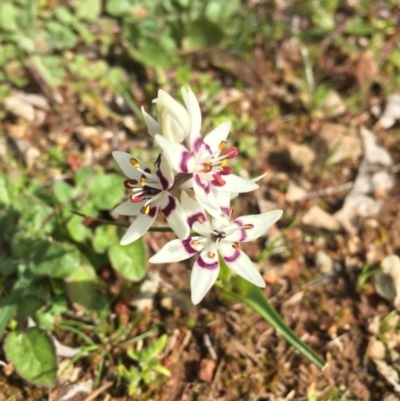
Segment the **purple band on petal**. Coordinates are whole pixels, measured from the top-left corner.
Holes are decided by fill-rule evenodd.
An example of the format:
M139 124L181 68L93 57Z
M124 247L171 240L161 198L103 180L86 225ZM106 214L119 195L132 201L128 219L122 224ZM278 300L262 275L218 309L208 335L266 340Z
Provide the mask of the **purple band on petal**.
M227 207L221 207L222 212L227 216L229 216L229 208Z
M193 150L197 153L199 152L203 143L203 141L201 137L197 137L194 141L193 146Z
M217 268L218 268L219 264L218 260L214 262L208 263L200 256L199 256L197 260L197 264L202 268L208 269L209 270L213 270Z
M182 155L182 156L179 167L180 167L182 173L183 172L188 173L189 171L188 166L188 162L192 156L192 154L188 151L184 151Z
M202 181L199 175L198 174L194 174L194 179L197 184L208 194L210 193L210 184L206 181Z
M173 196L169 195L168 198L168 202L167 206L161 209L162 213L168 218L173 211L176 207L176 200Z
M160 168L161 160L161 154L159 154L155 162L154 161L154 166L159 169Z
M199 218L204 221L207 221L207 218L204 213L200 212L195 213L187 217L187 223L188 223L190 228L192 228L194 223L198 221L200 221Z
M154 206L156 207L151 207L149 213L147 214L151 217L153 217L157 214L158 208L159 207Z
M169 183L167 179L163 176L161 171L159 168L156 172L156 174L158 177L161 185L164 191L165 190L169 188Z
M240 252L237 248L232 255L228 256L223 255L223 259L228 263L232 263L236 261L240 256Z
M192 240L192 238L190 237L182 241L182 244L185 250L188 254L192 255L198 252L197 248L196 250L191 244Z
M245 229L240 229L240 233L241 235L239 239L238 238L238 242L242 242L247 238L247 234ZM239 227L243 227L243 222L237 219L232 223L236 225Z

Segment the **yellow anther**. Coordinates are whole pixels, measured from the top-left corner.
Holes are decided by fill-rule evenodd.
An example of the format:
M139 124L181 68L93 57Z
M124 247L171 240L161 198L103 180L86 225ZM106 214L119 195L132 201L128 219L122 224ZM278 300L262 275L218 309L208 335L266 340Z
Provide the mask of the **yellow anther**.
M218 144L218 149L220 150L224 149L227 143L226 141L221 141L219 145Z
M140 184L142 187L146 185L146 178L143 176L142 175L140 182Z
M232 247L237 250L241 248L240 243L236 242L232 244Z
M202 215L198 215L200 216L197 216L197 221L201 223L204 223L204 217Z
M208 252L207 255L208 258L211 259L215 258L215 253L211 252Z
M222 161L219 165L220 167L224 167L227 166L227 161L226 160Z
M148 215L150 213L150 209L151 209L150 205L147 205L143 207L141 211L142 213L143 214Z
M208 161L203 163L204 171L204 172L208 172L212 170L211 162Z
M199 241L195 240L192 240L190 244L191 246L196 247L200 245Z
M130 158L129 162L130 160L130 162L135 168L139 168L140 166L139 162L134 158Z
M245 224L242 228L246 230L249 230L255 227L254 226L253 224Z

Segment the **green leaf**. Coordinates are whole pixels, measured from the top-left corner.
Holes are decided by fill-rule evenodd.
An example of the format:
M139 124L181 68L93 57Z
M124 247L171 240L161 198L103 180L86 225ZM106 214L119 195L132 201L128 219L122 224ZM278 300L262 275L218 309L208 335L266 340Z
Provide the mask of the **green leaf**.
M6 205L6 206L10 204L11 201L7 183L5 178L4 177L0 177L0 204L1 206Z
M103 253L109 249L113 245L117 245L119 242L119 240L116 227L111 225L99 225L95 230L93 241L93 246L94 250L98 253Z
M79 0L75 2L74 6L76 14L77 17L83 20L91 21L95 21L99 16L101 12L101 1L99 0Z
M57 367L57 361L55 347L51 338L45 331L37 327L32 327L25 331L21 332L11 332L6 339L4 347L8 360L13 363L18 374L26 380L38 385L47 386L51 386L56 379Z
M62 60L60 57L51 55L32 55L31 60L32 60L40 75L46 82L49 86L54 87L58 86L61 82L65 74L65 70L62 64Z
M69 234L74 241L79 242L84 242L86 239L91 237L92 233L90 229L84 225L84 222L81 216L73 215L69 220L66 226Z
M1 4L0 9L0 30L3 30L11 32L17 31L19 28L18 29L17 19L20 11L12 4L6 2L6 3Z
M53 48L59 50L71 49L77 44L78 38L76 34L68 27L58 22L54 21L49 21L46 25L46 30L47 35L45 34L46 39Z
M93 267L87 264L84 264L77 267L69 277L65 278L65 285L69 296L72 302L79 304L91 310L101 310L107 305L107 301L104 295L99 291L98 278Z
M45 300L37 296L29 295L21 298L18 303L17 308L18 306L18 315L21 319L25 319L29 317L34 315L35 312L43 306L45 305Z
M194 50L214 46L220 43L223 38L223 32L221 28L216 24L205 19L199 19L190 23L186 28L186 33L183 39L182 43L184 48L190 50Z
M80 264L80 254L77 248L70 244L66 243L57 243L46 241L42 241L36 245L33 257L29 261L29 271L35 276L43 276L48 275L54 278L62 278L72 273Z
M148 348L149 348L151 358L152 357L157 357L164 349L167 343L168 337L166 334L164 334L161 336L156 340L150 343Z
M19 259L12 257L8 257L4 258L0 258L0 275L6 276L7 275L13 274L17 271L19 263Z
M90 188L90 194L93 198L93 201L96 207L101 210L109 210L115 207L121 200L125 192L125 189L123 185L123 179L119 175L115 174L106 174L104 175L99 175L95 177L92 184Z
M133 281L139 281L144 277L146 270L147 255L142 240L138 240L127 246L116 245L110 246L108 253L112 267L120 273L126 278Z
M227 2L223 0L211 0L206 3L205 12L205 17L209 20L213 22L218 23L224 22L230 19L235 13L239 12L242 6L240 0L231 0Z
M105 8L106 12L112 16L120 17L126 15L128 15L132 8L132 2L129 0L107 0L106 3Z
M74 188L70 185L63 181L57 181L53 186L53 188L54 194L58 202L62 204L67 202L71 199L76 195L76 189Z
M151 67L162 68L169 68L172 63L172 55L165 50L160 44L160 42L154 39L150 38L143 38L141 37L138 42L138 48L129 47L129 52L130 56L136 60L146 65Z
M279 314L267 299L259 288L238 276L237 275L236 279L240 287L240 294L231 291L225 287L220 286L220 290L227 295L228 295L245 303L255 311L269 323L280 335L300 352L306 358L320 369L322 369L325 365L325 361L322 359L287 326Z
M94 175L94 173L93 169L92 169L84 167L78 170L75 175L75 184L81 189L87 189L87 185L89 184L91 179Z

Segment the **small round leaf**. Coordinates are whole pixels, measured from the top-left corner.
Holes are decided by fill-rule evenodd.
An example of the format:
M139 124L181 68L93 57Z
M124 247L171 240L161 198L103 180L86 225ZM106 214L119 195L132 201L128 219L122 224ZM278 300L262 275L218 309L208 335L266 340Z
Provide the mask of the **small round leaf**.
M138 240L127 246L118 245L120 244L111 246L108 251L109 258L113 268L123 275L126 278L133 281L140 281L144 277L146 270L146 264L147 256L142 240Z
M45 386L51 386L56 379L57 367L57 363L55 347L51 338L45 331L37 327L33 327L21 332L16 331L9 334L5 342L4 347L8 360L14 364L16 370L21 377L35 384Z

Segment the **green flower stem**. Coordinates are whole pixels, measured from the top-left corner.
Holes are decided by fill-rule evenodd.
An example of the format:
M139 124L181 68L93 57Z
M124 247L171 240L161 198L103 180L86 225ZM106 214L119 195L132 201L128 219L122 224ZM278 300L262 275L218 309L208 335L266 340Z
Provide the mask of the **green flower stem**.
M322 371L325 365L325 361L313 350L296 335L291 328L287 326L280 315L264 295L261 290L261 289L246 281L238 277L240 284L241 294L235 293L223 286L221 282L216 282L222 293L223 293L235 299L242 301L254 310L262 317L287 341L299 352Z
M90 220L90 222L95 222L103 224L112 225L125 228L127 228L131 225L128 224L115 221L103 219L86 215L76 211L72 211L72 213ZM169 227L151 227L147 230L150 232L173 232L173 230Z

